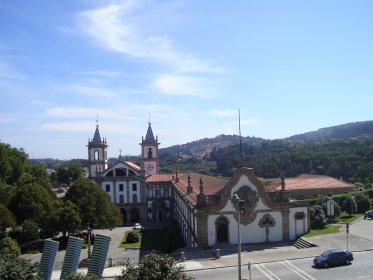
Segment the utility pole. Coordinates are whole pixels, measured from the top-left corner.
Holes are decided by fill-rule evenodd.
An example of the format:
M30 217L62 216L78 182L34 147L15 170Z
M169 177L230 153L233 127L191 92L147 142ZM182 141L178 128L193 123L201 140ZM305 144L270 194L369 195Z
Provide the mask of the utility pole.
M241 211L243 212L245 209L244 201L239 198L237 194L234 194L234 198L237 204L237 212L238 216L237 227L237 236L238 240L237 244L238 248L238 280L240 280L242 279L241 272L241 245L240 226L240 219Z

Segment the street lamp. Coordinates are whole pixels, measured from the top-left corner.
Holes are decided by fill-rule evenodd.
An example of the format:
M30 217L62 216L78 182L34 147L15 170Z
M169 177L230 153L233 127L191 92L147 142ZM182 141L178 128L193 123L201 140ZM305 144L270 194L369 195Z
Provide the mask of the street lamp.
M240 215L245 211L245 207L244 200L241 200L238 195L239 194L234 194L234 200L236 201L237 205L237 212L238 216L237 227L238 240L237 244L238 248L238 280L241 280L241 245L240 226Z

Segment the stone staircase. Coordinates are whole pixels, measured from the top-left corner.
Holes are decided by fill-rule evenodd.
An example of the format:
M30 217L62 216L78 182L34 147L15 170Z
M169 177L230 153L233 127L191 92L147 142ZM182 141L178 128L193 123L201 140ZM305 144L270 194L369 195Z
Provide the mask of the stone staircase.
M312 247L316 247L316 245L311 243L306 240L302 238L298 238L300 239L297 239L295 243L292 245L298 249L303 249Z

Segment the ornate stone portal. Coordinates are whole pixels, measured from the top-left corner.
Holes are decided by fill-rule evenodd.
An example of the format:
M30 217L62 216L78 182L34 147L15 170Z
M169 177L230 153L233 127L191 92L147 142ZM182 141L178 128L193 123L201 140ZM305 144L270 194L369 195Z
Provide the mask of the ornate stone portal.
M254 211L259 200L258 196L256 191L253 191L250 187L246 186L243 186L236 192L234 194L237 194L240 199L244 201L244 205L245 207L244 209L240 211L240 223L246 225L250 223L255 220L256 216L256 212L254 212ZM233 199L234 195L233 195L231 201L234 206L236 210L234 214L235 219L238 221L238 216L237 211L239 210L237 202Z

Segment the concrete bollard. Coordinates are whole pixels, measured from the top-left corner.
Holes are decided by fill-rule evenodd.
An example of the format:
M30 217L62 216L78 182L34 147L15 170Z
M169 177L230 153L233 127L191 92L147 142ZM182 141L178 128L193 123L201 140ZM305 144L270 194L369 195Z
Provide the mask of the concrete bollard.
M220 249L216 249L215 251L215 255L216 259L220 259Z
M181 252L180 255L181 253L181 261L184 262L185 260L185 252Z

